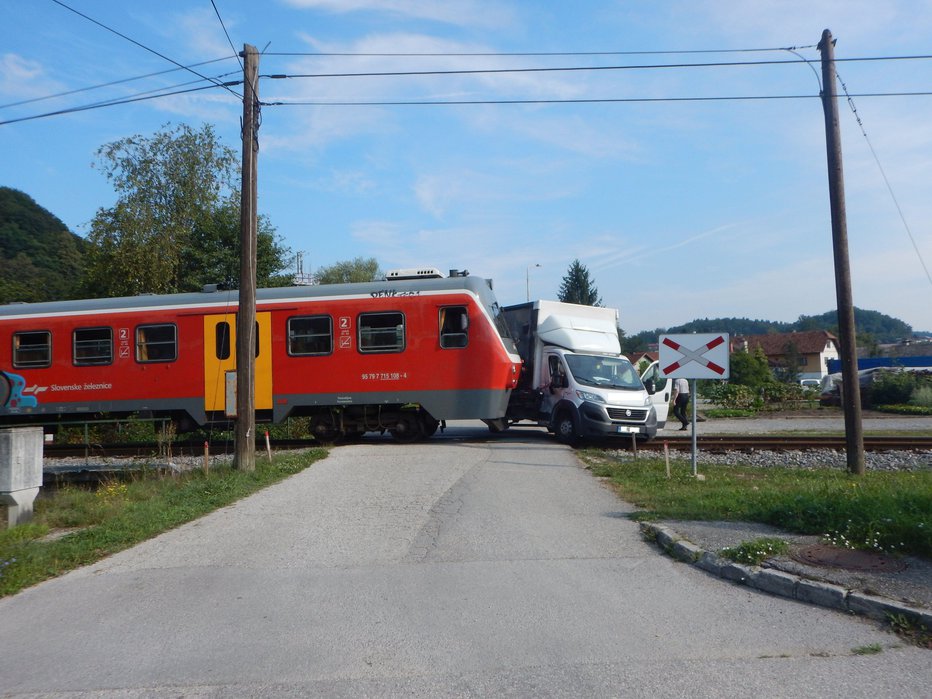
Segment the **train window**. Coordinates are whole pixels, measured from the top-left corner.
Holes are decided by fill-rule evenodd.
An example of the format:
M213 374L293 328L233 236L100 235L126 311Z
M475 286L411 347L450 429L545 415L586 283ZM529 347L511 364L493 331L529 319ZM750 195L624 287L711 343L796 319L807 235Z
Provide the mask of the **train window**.
M51 333L47 331L35 331L31 332L18 332L13 334L13 368L30 368L47 367L51 365Z
M175 361L177 357L177 330L175 324L142 325L136 328L136 358L138 362L162 362Z
M468 340L468 316L466 307L458 306L441 308L439 318L440 346L445 349L466 347Z
M218 360L226 360L230 358L231 354L231 324L225 321L220 321L215 326L215 355ZM259 357L260 347L260 335L258 322L256 322L255 329L255 356Z
M215 355L218 360L228 360L231 354L230 329L230 324L227 322L218 322L215 327Z
M106 365L112 363L113 355L112 329L107 327L99 328L77 328L73 334L73 363L78 366L95 365Z
M333 345L332 322L331 316L319 316L293 317L288 319L288 353L295 356L324 355L332 353Z
M360 314L358 321L358 347L360 352L368 353L399 352L405 350L405 323L404 314L397 312L386 312L382 313L368 313Z

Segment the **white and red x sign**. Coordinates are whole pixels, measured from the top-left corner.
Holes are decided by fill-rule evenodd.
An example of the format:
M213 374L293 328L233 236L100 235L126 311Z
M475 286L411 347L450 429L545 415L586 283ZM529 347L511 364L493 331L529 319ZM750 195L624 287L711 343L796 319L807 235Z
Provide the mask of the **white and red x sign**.
M695 379L725 379L729 377L729 347L728 334L698 334L664 335L660 336L659 351L659 361L661 372L665 377Z

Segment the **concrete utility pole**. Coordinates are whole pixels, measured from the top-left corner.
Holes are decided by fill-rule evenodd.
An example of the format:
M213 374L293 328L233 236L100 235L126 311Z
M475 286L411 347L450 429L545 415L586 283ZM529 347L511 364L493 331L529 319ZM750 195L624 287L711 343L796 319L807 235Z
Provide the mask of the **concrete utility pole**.
M244 83L242 135L241 236L239 302L236 325L236 380L235 467L249 472L255 469L255 373L257 230L257 183L256 166L258 147L256 136L259 118L258 81L258 53L256 47L246 44L241 55L244 59Z
M846 437L847 466L850 473L860 475L865 474L865 465L860 390L858 375L856 339L848 248L841 144L838 114L834 57L834 42L830 31L825 29L818 47L822 55L822 98L825 122L830 201L836 286L837 309L842 370L842 398L844 410Z

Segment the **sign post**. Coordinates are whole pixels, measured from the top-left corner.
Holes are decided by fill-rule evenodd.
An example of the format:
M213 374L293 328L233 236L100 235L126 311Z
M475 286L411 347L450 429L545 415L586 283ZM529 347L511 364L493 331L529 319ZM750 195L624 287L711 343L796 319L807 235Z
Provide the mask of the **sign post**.
M691 334L661 335L659 345L659 363L661 375L667 378L690 380L690 390L692 402L691 418L692 424L692 469L694 477L697 476L697 408L696 379L727 379L730 375L729 351L730 346L728 333L714 333L712 334Z

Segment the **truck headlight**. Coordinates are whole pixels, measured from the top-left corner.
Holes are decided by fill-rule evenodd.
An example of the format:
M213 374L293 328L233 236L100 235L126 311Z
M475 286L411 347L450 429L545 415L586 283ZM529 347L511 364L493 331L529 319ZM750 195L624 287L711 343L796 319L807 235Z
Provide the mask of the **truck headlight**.
M577 396L582 400L591 402L604 404L606 402L603 397L597 394L591 392L580 390L576 390Z

